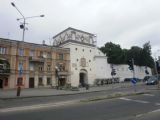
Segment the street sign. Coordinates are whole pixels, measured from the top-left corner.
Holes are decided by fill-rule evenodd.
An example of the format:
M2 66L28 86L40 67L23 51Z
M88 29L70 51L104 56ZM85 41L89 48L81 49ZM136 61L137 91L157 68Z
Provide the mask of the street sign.
M136 78L134 78L130 81L135 85L137 83Z

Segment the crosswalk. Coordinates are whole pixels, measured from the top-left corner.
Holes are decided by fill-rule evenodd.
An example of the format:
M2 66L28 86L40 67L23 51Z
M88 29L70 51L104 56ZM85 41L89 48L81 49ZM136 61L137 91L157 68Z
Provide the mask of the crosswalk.
M155 103L145 100L140 100L132 98L128 97L130 98L126 97L122 97L118 98L118 99L126 101L134 102L138 103L147 104L151 103L155 105L156 106L160 106L160 102L155 102ZM152 97L156 96L153 94L144 94L144 96Z

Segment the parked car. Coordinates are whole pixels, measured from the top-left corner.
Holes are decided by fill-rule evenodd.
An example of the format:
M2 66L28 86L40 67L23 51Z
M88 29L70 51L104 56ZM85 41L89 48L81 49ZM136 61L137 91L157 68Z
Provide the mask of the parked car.
M131 82L133 78L126 78L125 77L124 82ZM133 79L137 81L135 82L140 82L142 80L138 78L135 78Z
M146 76L143 78L143 82L145 82L152 76Z
M133 79L131 78L126 78L125 77L124 82L129 82Z
M146 82L147 85L154 85L158 84L158 80L156 76L151 76Z

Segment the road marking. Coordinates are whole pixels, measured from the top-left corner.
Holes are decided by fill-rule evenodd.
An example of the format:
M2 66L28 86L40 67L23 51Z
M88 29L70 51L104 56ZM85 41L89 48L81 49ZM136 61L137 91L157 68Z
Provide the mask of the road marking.
M160 109L155 110L148 113L153 113L160 112Z
M151 102L141 100L137 100L129 99L124 97L122 97L120 98L119 99L123 100L136 102L141 103L147 104L145 103L149 103Z
M130 101L132 100L124 97L122 97L118 99L129 101Z
M155 103L156 106L159 106L160 104L160 103Z
M151 94L142 94L145 96L151 96L152 97L156 95Z
M68 101L64 102L52 103L42 104L34 105L26 106L18 107L8 108L0 109L0 113L12 112L16 111L29 110L39 109L53 107L57 107L66 105L70 105L75 103L79 101L75 100L73 101Z

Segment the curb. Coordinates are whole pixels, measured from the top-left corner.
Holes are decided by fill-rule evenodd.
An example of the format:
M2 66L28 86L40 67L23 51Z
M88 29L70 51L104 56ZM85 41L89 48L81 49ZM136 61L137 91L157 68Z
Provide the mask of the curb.
M92 97L84 100L80 100L80 102L87 102L98 101L108 99L113 99L127 96L133 96L145 94L148 94L150 92L138 92L134 93L127 93L125 94L121 93L117 93L110 95L112 94L110 94L106 96Z
M89 93L98 92L109 91L107 90L99 90L95 91L90 91L75 93L61 94L50 95L46 95L32 96L24 96L16 97L18 96L12 97L0 98L0 100L4 100L15 99L19 99L32 98L46 97L59 96L65 96L79 94L84 94Z
M18 96L10 97L0 97L0 100L4 100L15 99L19 99L32 98L46 97L59 96L65 96L69 95L82 94L91 93L96 92L100 92L113 90L112 87L111 89L107 89L103 90L105 89L101 90L88 91L82 92L78 92L74 91L77 93L69 93L55 94L51 95L53 94L49 95L41 95L33 96L35 95L31 96L22 96L16 97ZM124 88L128 88L132 86L122 87L122 86L115 89L117 89Z

